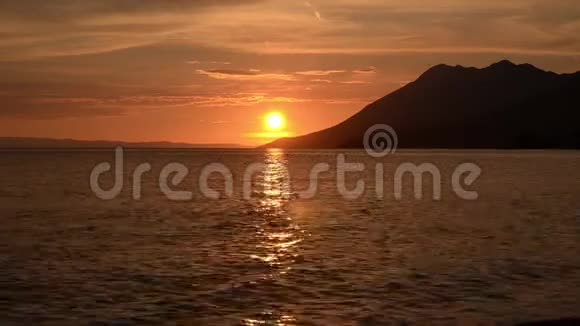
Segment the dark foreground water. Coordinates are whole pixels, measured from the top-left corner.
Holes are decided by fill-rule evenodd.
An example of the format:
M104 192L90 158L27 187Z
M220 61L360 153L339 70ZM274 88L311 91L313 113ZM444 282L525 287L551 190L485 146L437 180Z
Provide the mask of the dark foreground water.
M349 175L347 185L353 189L358 178L365 178L365 196L348 201L336 189L336 152L126 152L122 195L110 201L99 200L91 191L88 175L97 163L113 159L113 152L71 152L0 152L0 325L32 325L42 323L58 325L96 324L285 325L303 324L338 325L400 323L451 323L512 324L526 321L579 316L580 288L580 153L568 152L406 152L375 161L362 152L347 152L347 161L365 163L367 172ZM442 201L432 200L432 179L425 180L424 199L414 200L411 178L404 183L404 199L396 201L393 191L395 169L404 162L433 163L441 170ZM197 180L204 164L220 161L232 171L234 178L234 197L212 200L202 197ZM189 176L176 189L195 192L191 201L170 201L157 187L161 168L168 162L179 162L189 167ZM484 170L482 176L468 189L479 191L479 200L465 202L454 194L450 178L458 163L475 162ZM328 161L333 171L321 176L316 197L302 200L297 193L308 188L310 167ZM135 165L149 161L154 169L143 177L142 199L132 200L132 173ZM244 168L255 162L265 164L265 170L254 178L252 199L242 198ZM384 196L377 199L374 173L376 162L384 163ZM209 183L223 194L224 180L214 173ZM110 175L102 179L103 188L113 181Z

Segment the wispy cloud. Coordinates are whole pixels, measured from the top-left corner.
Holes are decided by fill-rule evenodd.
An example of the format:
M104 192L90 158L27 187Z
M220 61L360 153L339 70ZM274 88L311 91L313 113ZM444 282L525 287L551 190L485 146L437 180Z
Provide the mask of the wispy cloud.
M104 0L98 2L61 0L42 2L32 0L0 1L0 17L3 23L3 41L0 45L0 59L16 60L101 53L158 44L165 44L169 41L219 49L271 54L331 54L446 53L475 54L484 53L535 55L572 56L580 54L580 13L575 0L546 1L539 0L490 1L483 3L461 0L444 0L438 1L410 0L402 2L379 0L326 0L306 1L302 6L273 0L171 1ZM483 25L487 33L480 33ZM324 7L324 16L318 9Z
M195 65L207 64L218 65L231 65L232 63L228 61L207 61L193 60L189 60L185 62L188 64Z
M374 74L377 72L377 68L373 66L370 66L370 67L363 69L353 70L353 73L358 74Z
M319 10L309 1L305 1L304 3L307 8L312 9L314 15L317 19L318 21L322 21L322 16Z
M298 75L311 76L326 76L334 74L344 73L347 71L343 70L311 70L307 71L301 71L294 73Z
M342 81L338 82L341 84L352 85L360 85L367 84L371 83L367 81L355 80L350 80L346 81Z
M323 83L328 84L333 83L333 81L328 79L313 79L311 80L310 81L310 82L317 83Z
M211 78L225 80L277 80L290 81L295 80L294 76L288 74L274 73L264 73L259 70L253 69L248 70L228 69L222 69L208 70L198 69L197 72L199 74L205 75Z

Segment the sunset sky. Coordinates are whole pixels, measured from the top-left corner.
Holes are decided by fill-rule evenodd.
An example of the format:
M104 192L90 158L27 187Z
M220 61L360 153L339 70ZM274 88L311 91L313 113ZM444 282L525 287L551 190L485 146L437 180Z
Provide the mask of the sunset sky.
M97 1L67 0L0 0L0 136L37 137L138 141L174 141L196 143L232 143L254 145L270 140L262 120L269 112L279 112L286 116L285 134L299 135L328 127L345 119L369 103L402 86L433 65L443 63L482 67L503 59L529 63L558 72L580 71L580 6L577 0L496 0L479 1L457 0L284 0L101 0Z

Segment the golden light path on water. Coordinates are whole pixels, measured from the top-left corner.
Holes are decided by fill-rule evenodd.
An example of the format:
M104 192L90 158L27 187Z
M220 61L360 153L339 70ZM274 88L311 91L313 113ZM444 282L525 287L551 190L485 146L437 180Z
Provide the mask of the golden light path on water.
M264 170L258 178L255 187L257 199L254 206L254 212L260 217L256 226L256 232L257 244L254 253L251 258L268 266L269 274L264 277L270 279L283 278L291 269L296 260L300 256L298 244L304 240L304 232L288 214L288 205L293 195L291 191L287 157L282 150L270 150L265 152L264 165ZM265 310L260 318L243 319L242 323L246 325L292 325L296 323L296 318L284 312L274 313Z

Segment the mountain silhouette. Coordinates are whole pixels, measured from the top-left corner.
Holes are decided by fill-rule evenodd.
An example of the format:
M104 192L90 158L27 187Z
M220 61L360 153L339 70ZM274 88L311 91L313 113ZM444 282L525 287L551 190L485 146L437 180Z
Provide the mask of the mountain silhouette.
M551 148L580 149L580 72L572 74L559 74L542 70L528 64L517 65L509 61L502 61L482 69L458 66L438 65L429 69L413 82L369 105L347 120L331 128L300 137L280 139L264 146L266 148L362 148L365 131L376 124L388 124L398 133L399 148L496 149L546 149Z

